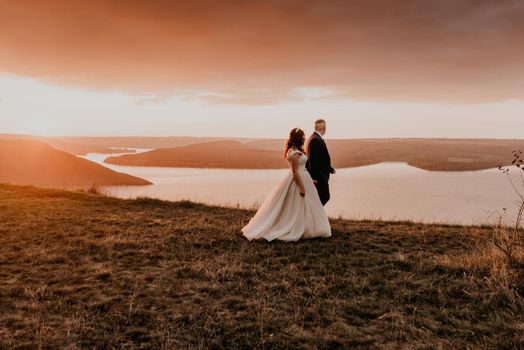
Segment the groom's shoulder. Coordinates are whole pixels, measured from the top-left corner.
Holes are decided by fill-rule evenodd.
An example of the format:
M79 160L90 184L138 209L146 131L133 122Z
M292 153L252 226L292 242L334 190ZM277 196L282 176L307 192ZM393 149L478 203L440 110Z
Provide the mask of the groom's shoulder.
M308 148L312 145L317 144L319 142L319 138L315 135L317 134L312 134L309 138L307 142L307 146Z
M319 135L317 133L313 133L310 137L309 139L310 143L312 141L319 141L320 139Z

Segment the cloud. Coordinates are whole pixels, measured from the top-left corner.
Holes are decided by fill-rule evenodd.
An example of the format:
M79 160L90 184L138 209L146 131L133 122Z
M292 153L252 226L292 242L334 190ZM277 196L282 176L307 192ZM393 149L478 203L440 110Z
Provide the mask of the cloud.
M89 0L0 0L0 71L39 78L50 84L69 85L100 90L116 90L149 96L184 95L190 93L210 103L264 104L303 98L296 94L297 89L320 89L330 92L332 97L365 100L479 102L524 98L524 2L517 0L384 0L380 1L352 0L315 1L311 0L201 0L183 1L161 0Z

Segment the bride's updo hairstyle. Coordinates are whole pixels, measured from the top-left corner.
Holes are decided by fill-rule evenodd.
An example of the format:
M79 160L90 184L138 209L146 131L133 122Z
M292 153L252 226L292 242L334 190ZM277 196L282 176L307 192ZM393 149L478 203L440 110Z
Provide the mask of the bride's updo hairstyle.
M289 137L285 145L284 158L287 158L287 154L290 148L297 148L300 152L305 153L303 149L303 147L305 140L305 134L303 130L299 128L295 128L290 131Z

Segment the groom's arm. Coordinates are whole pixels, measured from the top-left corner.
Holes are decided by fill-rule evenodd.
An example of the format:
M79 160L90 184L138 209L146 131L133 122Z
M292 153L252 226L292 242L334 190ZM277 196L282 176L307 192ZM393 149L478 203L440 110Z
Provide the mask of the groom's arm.
M328 161L329 172L332 174L335 174L336 172L334 168L333 169L331 162L331 158L328 150L327 148L327 144L326 146L326 157Z

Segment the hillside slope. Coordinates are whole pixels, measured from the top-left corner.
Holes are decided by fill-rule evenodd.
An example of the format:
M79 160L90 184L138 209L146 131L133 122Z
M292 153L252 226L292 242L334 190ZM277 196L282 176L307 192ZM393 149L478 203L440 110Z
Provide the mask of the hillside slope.
M250 211L213 207L186 202L174 203L148 199L124 200L72 192L0 185L0 348L50 348L237 349L518 349L524 347L524 275L506 268L488 248L492 230L486 228L420 224L400 222L332 220L333 237L292 243L256 241L249 242L241 236L240 229L254 213Z
M0 182L5 183L34 185L52 187L82 187L94 185L148 185L149 181L126 174L117 172L85 159L79 158L63 151L56 150L44 142L24 139L0 139Z

